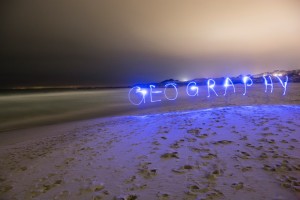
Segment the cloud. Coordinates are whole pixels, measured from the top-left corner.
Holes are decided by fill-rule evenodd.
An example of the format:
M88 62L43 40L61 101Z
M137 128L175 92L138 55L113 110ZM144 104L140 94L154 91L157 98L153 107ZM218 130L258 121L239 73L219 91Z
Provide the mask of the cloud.
M16 74L20 74L18 70L24 71L35 79L39 67L50 74L65 74L72 69L75 77L84 77L79 83L89 82L88 77L93 77L93 73L105 75L99 80L92 78L97 83L117 83L121 76L124 84L141 79L129 76L133 72L140 71L143 78L149 80L173 76L181 77L186 70L197 72L201 76L209 76L214 75L210 69L223 73L231 69L236 72L244 72L247 65L249 72L264 71L280 67L289 68L297 68L300 61L298 55L300 48L299 34L300 30L300 2L295 0L263 1L239 1L235 0L225 1L139 1L82 1L52 0L36 1L9 1L2 4L0 33L2 38L1 61L6 66L3 73L12 78ZM159 70L163 75L157 76ZM114 75L109 71L114 70Z

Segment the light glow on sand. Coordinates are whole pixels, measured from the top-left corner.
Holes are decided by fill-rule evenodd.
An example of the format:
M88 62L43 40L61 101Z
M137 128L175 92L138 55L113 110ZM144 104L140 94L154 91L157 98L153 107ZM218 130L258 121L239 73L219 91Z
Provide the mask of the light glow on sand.
M198 97L199 92L199 88L197 87L197 83L193 81L189 83L186 88L186 92L188 96L196 96L197 95ZM195 92L194 94L190 94L190 90L192 91L196 91Z
M244 87L245 89L243 95L245 95L247 90L246 88L252 86L253 84L253 83L252 79L248 76L244 76L243 79ZM249 82L250 80L250 84Z
M235 94L235 88L233 83L230 78L227 77L225 80L224 85L225 89L224 96L226 95L227 89L229 87L233 87L233 91Z

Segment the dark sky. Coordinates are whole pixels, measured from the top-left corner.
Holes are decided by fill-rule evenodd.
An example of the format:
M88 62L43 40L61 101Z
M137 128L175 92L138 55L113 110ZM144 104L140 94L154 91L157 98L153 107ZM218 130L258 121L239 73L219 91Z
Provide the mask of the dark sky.
M173 78L182 80L200 77L233 76L243 73L259 73L279 69L299 69L300 59L300 1L296 0L209 1L171 0L136 1L120 0L95 1L83 0L42 0L20 1L10 0L0 2L0 63L1 67L0 82L2 87L19 86L107 85L127 85L144 82L161 81L165 79Z

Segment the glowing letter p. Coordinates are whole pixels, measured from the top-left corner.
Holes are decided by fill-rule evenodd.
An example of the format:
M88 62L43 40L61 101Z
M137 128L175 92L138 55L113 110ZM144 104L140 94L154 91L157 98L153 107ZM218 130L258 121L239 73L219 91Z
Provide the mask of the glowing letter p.
M243 81L245 89L243 95L247 94L246 93L246 91L247 85L249 87L253 85L253 83L252 79L248 76L244 76L243 79Z

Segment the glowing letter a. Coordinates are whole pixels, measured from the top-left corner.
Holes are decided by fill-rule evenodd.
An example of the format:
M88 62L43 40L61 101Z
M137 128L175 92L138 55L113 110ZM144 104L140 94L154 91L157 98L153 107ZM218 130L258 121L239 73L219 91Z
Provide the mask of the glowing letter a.
M227 77L225 80L224 84L225 90L224 97L226 95L227 89L227 88L231 86L231 88L232 86L235 94L235 88L233 83L230 78Z

